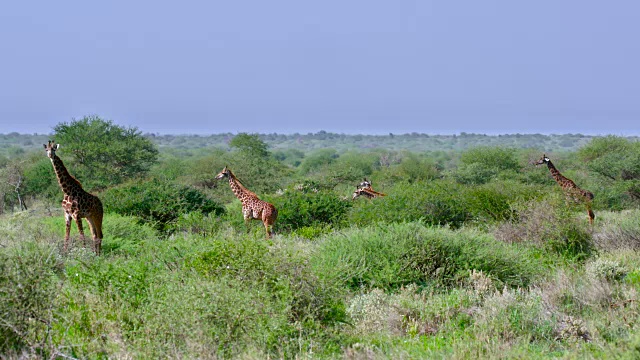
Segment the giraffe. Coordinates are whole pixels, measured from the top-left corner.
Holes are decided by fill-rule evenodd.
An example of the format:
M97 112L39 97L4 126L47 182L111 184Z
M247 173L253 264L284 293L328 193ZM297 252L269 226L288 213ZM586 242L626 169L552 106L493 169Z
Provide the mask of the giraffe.
M593 193L580 188L570 179L562 175L556 168L546 154L543 155L535 164L536 166L546 164L549 169L551 174L554 179L560 186L567 197L572 199L576 202L583 202L586 206L590 225L593 225L595 215L592 209L592 201L594 197Z
M376 191L372 189L371 182L364 177L364 181L357 185L356 189L352 195L352 200L354 200L360 196L364 196L369 199L372 199L376 197L382 196L386 196L386 194Z
M227 176L231 188L235 196L241 201L243 215L246 225L251 219L262 220L265 227L267 240L269 239L273 233L272 228L277 218L278 212L275 206L258 198L258 196L243 186L239 179L235 176L226 165L223 170L214 179L221 179Z
M69 174L61 159L55 153L60 146L53 141L49 141L44 147L47 155L50 159L53 165L57 178L59 184L63 192L62 208L64 208L66 228L64 242L64 252L68 250L70 235L71 219L75 220L82 241L85 242L85 237L82 222L82 218L86 218L89 225L93 240L93 249L97 255L100 255L103 235L102 231L103 207L99 198L85 191L79 181Z

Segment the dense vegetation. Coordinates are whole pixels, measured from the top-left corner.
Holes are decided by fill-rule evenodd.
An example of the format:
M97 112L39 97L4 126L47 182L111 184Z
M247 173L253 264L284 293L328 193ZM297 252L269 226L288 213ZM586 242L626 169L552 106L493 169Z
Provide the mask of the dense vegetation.
M469 134L457 135L455 148L446 137L417 134L374 136L322 133L305 135L250 134L199 136L144 135L135 128L123 128L95 116L59 125L51 136L8 134L0 139L21 139L4 148L0 168L2 202L0 220L0 357L69 358L496 358L637 358L640 354L640 255L640 196L640 144L634 138L530 135L489 136ZM59 203L62 196L50 163L40 146L50 138L79 133L89 128L123 136L94 136L75 143L71 136L58 152L68 169L105 204L103 254L97 257L77 240L67 254L60 249L65 227ZM250 190L280 209L274 238L267 241L259 221L244 225L240 205L226 182L212 179L227 164ZM532 165L545 151L563 174L594 194L595 225L589 228L584 205L568 202L546 168ZM351 193L365 176L387 197L351 200ZM99 162L107 159L131 170L114 172ZM84 147L98 154L107 143L110 150L97 157L82 156Z

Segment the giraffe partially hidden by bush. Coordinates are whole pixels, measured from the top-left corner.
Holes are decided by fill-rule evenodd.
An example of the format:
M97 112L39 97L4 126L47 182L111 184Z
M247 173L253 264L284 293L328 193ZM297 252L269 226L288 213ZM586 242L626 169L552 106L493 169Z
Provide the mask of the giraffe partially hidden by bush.
M265 227L267 240L273 233L272 228L277 218L278 212L274 205L271 204L258 198L256 194L245 188L236 176L231 171L227 166L214 178L216 179L221 179L227 176L231 188L236 197L241 201L243 215L246 225L252 219L262 220Z
M552 176L561 187L566 196L576 202L585 204L589 218L589 222L592 226L595 216L592 210L592 201L595 196L591 192L580 188L571 180L562 175L555 167L549 158L544 153L542 158L535 163L536 167L538 165L547 164L548 167Z
M85 191L79 181L69 174L61 159L54 153L60 146L54 142L50 141L44 145L47 155L52 162L59 184L62 189L64 195L62 204L65 214L65 220L66 226L64 242L64 252L68 250L70 235L71 219L75 220L82 241L85 242L85 237L82 222L82 218L86 218L88 222L93 239L93 249L97 255L100 255L103 235L102 231L103 207L99 198Z
M369 199L372 199L377 197L386 196L386 194L376 191L372 189L371 182L365 178L363 182L358 185L352 196L352 201L361 196L364 196Z

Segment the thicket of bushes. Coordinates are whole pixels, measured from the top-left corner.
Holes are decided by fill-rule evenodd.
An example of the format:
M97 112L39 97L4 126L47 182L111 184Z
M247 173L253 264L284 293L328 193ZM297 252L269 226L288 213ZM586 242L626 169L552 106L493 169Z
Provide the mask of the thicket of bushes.
M222 214L225 209L196 189L190 187L152 178L143 182L135 181L112 188L102 193L102 201L104 205L105 211L112 212L123 215L135 216L159 230L165 232L171 229L172 224L183 214L198 211L204 214L212 213Z

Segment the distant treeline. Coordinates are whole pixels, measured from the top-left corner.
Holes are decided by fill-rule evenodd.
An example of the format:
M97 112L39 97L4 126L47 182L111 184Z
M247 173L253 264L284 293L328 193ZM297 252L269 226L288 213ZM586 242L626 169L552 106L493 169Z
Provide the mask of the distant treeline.
M500 146L514 148L533 148L545 151L574 151L587 143L596 136L577 134L515 134L493 135L466 133L447 135L434 135L412 132L414 133L379 135L354 135L320 131L315 133L299 134L279 134L275 133L259 134L260 139L266 143L271 150L295 149L305 152L323 148L332 148L340 151L358 149L369 149L406 150L416 152L462 150L479 146ZM152 140L161 150L168 149L196 150L206 148L229 149L228 143L237 134L227 133L204 135L176 135L147 133L143 135ZM11 157L33 149L39 149L51 136L44 134L21 134L13 132L8 134L0 134L0 155ZM627 139L638 141L638 136L631 136Z

